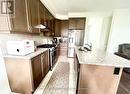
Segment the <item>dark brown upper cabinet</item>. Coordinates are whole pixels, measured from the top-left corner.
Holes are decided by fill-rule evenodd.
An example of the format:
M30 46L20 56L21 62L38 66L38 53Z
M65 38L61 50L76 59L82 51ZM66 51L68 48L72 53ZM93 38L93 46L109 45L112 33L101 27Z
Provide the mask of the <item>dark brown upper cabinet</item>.
M68 20L63 20L55 19L55 37L61 37L59 36L67 37L68 36L68 32L69 22Z
M10 17L11 32L20 32L35 33L39 33L39 29L36 29L35 26L39 24L39 13L38 8L39 2L38 4L39 0L15 0L15 13L14 17Z
M69 18L69 29L74 30L85 30L85 20L87 19L83 18Z
M46 21L45 12L45 8L41 2L39 2L39 15L40 19L38 20L40 20L40 24L44 25L45 27L47 25ZM42 28L40 31L44 31Z
M68 20L61 20L61 36L63 37L67 37L68 35L69 22Z
M39 25L40 21L39 20L39 2L41 1L37 0L27 0L29 5L28 6L29 15L31 23L30 21L30 23L31 29L33 33L39 33L40 31L40 30L34 27L37 25Z
M61 35L61 21L59 19L55 19L55 37L60 37Z
M26 4L27 4L26 0L16 0L15 3L15 16L12 18L10 18L11 31L24 32L28 32L29 30L29 24L27 20L28 20L27 13L27 8Z
M42 3L41 1L39 4L39 8L40 20L40 24L44 25L45 27L46 25L46 28L40 31L44 32L44 35L47 36L54 36L55 32L54 31L55 26L53 25L55 24L54 21L55 18L54 17L49 11Z

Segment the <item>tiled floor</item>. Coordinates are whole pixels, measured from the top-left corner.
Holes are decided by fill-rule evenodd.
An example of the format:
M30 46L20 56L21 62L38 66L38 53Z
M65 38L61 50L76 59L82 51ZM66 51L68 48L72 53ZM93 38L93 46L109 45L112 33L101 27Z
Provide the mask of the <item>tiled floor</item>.
M57 62L57 63L52 71L49 71L49 72L46 76L44 80L42 82L38 88L35 92L34 94L45 94L44 91L46 87L51 78L54 71L54 69L55 71L57 66L58 68L58 63L63 62L69 63L69 81L68 85L69 83L68 87L69 85L68 94L75 94L76 88L75 90L76 86L76 80L74 68L74 59L72 58L68 58L65 56L60 56ZM68 84L64 82L63 82L62 84ZM53 92L50 94L55 94ZM62 94L64 94L63 91Z

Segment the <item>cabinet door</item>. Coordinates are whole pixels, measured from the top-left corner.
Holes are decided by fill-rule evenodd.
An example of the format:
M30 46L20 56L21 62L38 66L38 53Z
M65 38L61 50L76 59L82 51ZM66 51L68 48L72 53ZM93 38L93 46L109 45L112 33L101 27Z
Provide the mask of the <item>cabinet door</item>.
M33 79L34 85L34 89L36 89L42 80L42 69L41 65L42 67L41 62L41 55L39 55L35 57L32 59L32 67Z
M76 20L74 18L70 18L69 21L69 29L72 30L70 29L75 30L76 28Z
M11 16L10 19L11 31L14 32L12 31L19 32L29 32L29 26L28 28L29 24L27 20L28 20L27 13L28 12L27 9L26 3L27 4L26 0L15 0L15 16L12 18Z
M68 20L62 20L61 23L61 36L67 37L68 35L68 30L69 24Z
M85 18L70 18L69 21L69 29L76 30L85 30Z
M56 53L55 51L56 55L56 59L55 64L57 62L60 52L60 45L58 44L56 48Z
M44 64L45 70L45 75L48 73L49 69L49 56L48 51L46 51L44 52L45 58L45 64L44 62L45 66Z
M48 51L45 51L41 56L42 68L42 77L44 78L48 72L49 70L49 60Z
M57 19L55 19L55 35L56 37L60 37L61 35L61 21Z
M44 11L45 13L44 9L45 10L43 5L42 2L39 2L39 12L40 20L40 24L43 24L44 25L45 14Z
M52 30L51 35L54 36L55 34L55 26L54 17L52 17L51 22L51 28Z
M42 78L46 77L45 76L45 73L46 69L45 64L46 60L45 62L45 54L43 54L45 53L41 54L41 63L42 67L41 65L42 69Z
M67 56L67 43L60 43L60 56Z
M47 26L46 20L46 16L45 18L46 14L46 9L44 5L43 6L42 2L39 2L39 12L40 20L40 24ZM40 29L40 31L45 31L45 29Z
M47 9L46 8L45 6L45 16L44 25L47 27L49 27L49 13Z
M41 31L38 29L34 27L39 24L40 24L39 17L39 2L41 1L35 0L27 0L28 2L28 6L29 14L30 20L29 18L30 22L31 30L33 33L38 33Z
M51 31L50 29L51 33L50 31L52 37L53 36L54 36L55 33L54 28L54 18L52 14L50 13L49 12L50 18L50 27Z
M116 94L118 86L120 79L120 77L122 73L122 69L120 70L119 75L115 75L113 74L114 72L115 67L106 66L102 66L92 65L81 64L80 67L79 85L79 93L77 94Z
M76 21L76 29L79 30L85 30L85 18L77 18Z

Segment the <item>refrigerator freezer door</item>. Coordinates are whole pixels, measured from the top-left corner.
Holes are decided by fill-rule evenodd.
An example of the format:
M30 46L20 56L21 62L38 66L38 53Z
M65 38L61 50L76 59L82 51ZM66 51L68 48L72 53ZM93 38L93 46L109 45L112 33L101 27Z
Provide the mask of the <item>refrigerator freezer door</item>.
M75 47L74 38L70 37L72 38L67 38L69 39L68 42L69 40L68 47Z
M68 48L68 57L74 57L75 48Z
M68 47L74 47L75 45L75 32L73 31L69 31L68 36Z

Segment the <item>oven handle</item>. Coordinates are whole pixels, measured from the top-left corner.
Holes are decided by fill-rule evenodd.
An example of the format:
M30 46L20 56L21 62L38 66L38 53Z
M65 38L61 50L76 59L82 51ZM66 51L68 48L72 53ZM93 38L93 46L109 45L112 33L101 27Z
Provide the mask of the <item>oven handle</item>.
M49 50L49 54L50 60L50 69L52 72L52 61L53 63L52 58L52 51Z

